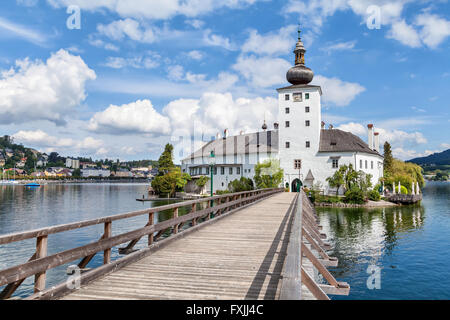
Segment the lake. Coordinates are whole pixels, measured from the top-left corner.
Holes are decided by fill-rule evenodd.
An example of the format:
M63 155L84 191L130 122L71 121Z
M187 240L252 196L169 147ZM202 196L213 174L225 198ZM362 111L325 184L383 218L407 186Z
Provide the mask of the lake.
M399 299L407 300L416 299L430 300L443 299L450 299L450 189L450 183L429 182L423 191L424 197L421 205L384 209L340 209L318 208L319 219L333 247L329 255L339 258L339 267L329 269L336 279L349 283L351 287L350 297L337 296L330 297L335 300L346 299L384 299L388 300Z
M135 200L147 194L148 184L135 184L115 183L93 184L52 184L44 185L39 188L28 188L19 185L13 186L0 185L0 234L6 234L51 226L92 219L174 203L176 201L163 201L139 202ZM54 254L61 251L88 244L99 239L103 233L103 225L99 225L49 236L48 245L48 254ZM0 246L0 269L4 269L27 261L33 254L35 250L35 239ZM112 223L112 231L114 235L130 231L146 225L149 216L146 215ZM47 287L61 283L67 279L66 270L72 263L47 271ZM28 296L33 293L34 278L30 277L21 286L16 293L20 297ZM169 219L173 216L172 211L155 213L155 223ZM103 264L103 255L99 252L87 267L97 267ZM112 260L122 257L118 252L118 248L112 248ZM145 238L136 245L136 249L145 248L147 239ZM188 212L189 208L180 208L179 216Z
M421 205L417 206L370 210L350 209L318 209L321 224L328 235L333 248L329 255L339 257L339 267L329 269L338 280L347 282L351 285L350 297L331 296L334 299L450 299L450 279L449 275L450 255L450 215L449 204L450 184L430 182L424 190L424 199ZM144 184L49 184L36 189L31 189L20 186L0 186L0 234L5 234L90 219L173 203L168 201L137 202L146 192L148 185ZM103 225L100 225L49 236L49 254L87 244L100 238L103 233ZM7 245L0 246L0 269L4 269L27 261L35 251L35 239ZM113 235L133 230L146 224L147 215L113 223ZM47 287L63 282L67 279L66 271L68 264L49 271L47 275ZM367 284L369 276L367 270L371 265L380 269L380 289L369 290ZM18 296L23 297L31 294L33 290L33 278L28 278L17 292ZM167 220L172 216L172 212L162 212L155 215L155 222ZM103 259L100 252L88 266L95 267L102 265ZM112 252L112 260L121 257L115 247ZM141 249L147 245L144 238L136 247ZM180 215L185 214L188 209L180 210Z

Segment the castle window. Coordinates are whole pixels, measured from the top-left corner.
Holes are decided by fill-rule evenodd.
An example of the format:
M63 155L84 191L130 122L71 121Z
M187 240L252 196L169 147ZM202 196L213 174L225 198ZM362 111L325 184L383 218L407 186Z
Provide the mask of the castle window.
M306 148L310 148L310 141L306 141Z
M233 175L233 169L231 166L229 169L229 174L232 175Z
M360 169L364 168L363 167L363 160L360 160Z
M291 95L287 94L285 96L285 101L289 101L290 100L290 96Z
M309 93L305 93L305 99L308 100L310 99L310 94Z
M285 124L286 128L288 128L290 127L290 122L288 121L286 121L286 126Z
M310 120L306 120L305 124L307 128L308 127L310 126Z
M333 159L332 162L332 168L334 169L338 169L339 167L339 159Z
M240 175L241 173L241 168L239 167L237 167L237 174Z
M296 102L301 102L303 101L302 94L303 93L294 93L293 96L293 101Z
M206 169L206 175L209 175L210 174L210 170L208 166Z
M310 113L310 108L308 105L306 108L305 106L305 111L306 113Z
M214 175L217 175L217 167L214 167Z
M285 111L286 114L290 114L290 108L286 108Z
M225 167L221 167L221 175L224 175L225 173Z
M302 161L300 160L294 160L294 169L297 170L301 169L301 167Z
M286 147L287 149L290 148L290 142L286 142Z
M375 162L371 161L371 169L374 169L374 163Z
M368 169L368 162L366 159L365 164L365 169Z

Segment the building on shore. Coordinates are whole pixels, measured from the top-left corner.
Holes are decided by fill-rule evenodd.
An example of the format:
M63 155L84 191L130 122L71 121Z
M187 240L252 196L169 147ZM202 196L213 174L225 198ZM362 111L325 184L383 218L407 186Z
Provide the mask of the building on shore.
M67 168L76 169L80 169L80 161L76 159L68 158L66 158L66 166Z
M81 173L83 178L96 177L110 177L111 175L111 174L110 170L96 169L81 169Z
M321 86L311 85L314 75L313 71L305 66L305 56L306 50L302 42L299 30L299 37L295 50L295 66L288 70L287 75L289 86L278 89L278 122L274 124L273 130L269 130L265 121L261 132L228 137L225 129L224 137L207 143L188 157L182 160L182 170L195 178L204 175L210 176L209 158L212 151L215 155L215 161L213 183L213 192L227 189L230 182L241 177L254 178L254 169L255 165L269 159L279 159L281 167L284 171L284 179L283 186L295 192L301 186L309 187L318 186L326 193L336 193L329 186L326 179L331 176L343 165L352 165L355 170L363 172L372 176L372 184L376 185L383 176L383 157L380 153L380 137L372 124L368 125L368 143L351 133L336 129L331 125L327 128L322 119L321 101L322 91Z

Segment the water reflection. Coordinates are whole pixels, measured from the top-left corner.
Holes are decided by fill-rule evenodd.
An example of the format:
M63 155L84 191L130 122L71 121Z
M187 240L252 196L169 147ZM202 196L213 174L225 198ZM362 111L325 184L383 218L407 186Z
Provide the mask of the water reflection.
M364 209L340 209L318 208L319 217L333 247L329 254L339 259L339 267L329 269L338 280L348 282L351 287L350 297L333 297L333 299L450 299L450 280L448 268L450 261L450 241L448 237L450 230L450 183L429 183L424 190L424 198L421 205L368 210ZM368 266L376 265L381 268L382 286L381 290L369 290L366 282L369 276L367 272Z

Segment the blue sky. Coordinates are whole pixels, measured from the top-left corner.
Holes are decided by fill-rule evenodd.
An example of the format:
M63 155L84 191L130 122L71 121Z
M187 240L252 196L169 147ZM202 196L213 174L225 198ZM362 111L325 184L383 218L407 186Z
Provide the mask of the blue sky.
M177 137L185 136L195 127L209 137L228 128L231 133L258 131L265 117L270 124L277 120L277 98L275 89L286 85L285 74L294 61L292 51L295 45L297 25L301 23L303 40L307 48L306 63L315 73L314 83L323 87L323 111L326 122L366 138L367 124L374 123L383 141L388 140L393 146L395 156L404 159L425 155L450 148L449 119L450 83L450 5L448 1L404 0L311 0L305 1L229 0L7 0L0 5L0 133L12 135L17 141L45 152L56 151L63 155L86 156L127 160L158 157L165 142L176 143ZM69 29L65 23L71 15L66 12L69 5L76 5L81 12L80 29ZM368 22L379 23L379 29L368 28Z

